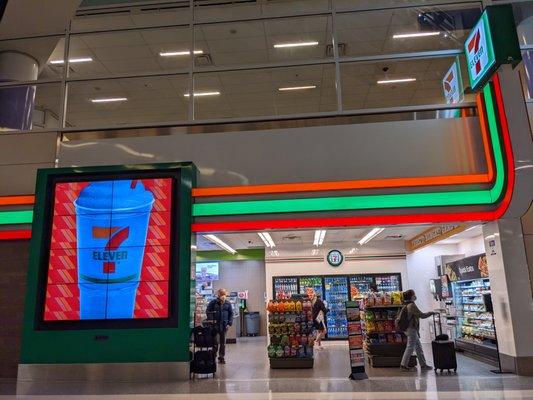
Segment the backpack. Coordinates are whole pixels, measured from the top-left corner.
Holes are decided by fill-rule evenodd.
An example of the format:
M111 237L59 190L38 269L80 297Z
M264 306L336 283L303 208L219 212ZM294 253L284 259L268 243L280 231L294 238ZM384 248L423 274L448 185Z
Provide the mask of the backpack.
M195 346L200 348L213 347L217 344L216 332L214 328L210 326L205 327L203 326L198 326L192 329L192 334Z
M407 306L403 306L397 315L395 322L396 330L400 332L404 332L408 329L410 321L409 314L408 309L407 311Z

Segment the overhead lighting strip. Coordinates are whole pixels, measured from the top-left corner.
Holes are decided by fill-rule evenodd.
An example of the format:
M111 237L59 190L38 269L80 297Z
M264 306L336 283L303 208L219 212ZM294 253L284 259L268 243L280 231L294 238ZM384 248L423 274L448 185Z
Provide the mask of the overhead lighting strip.
M325 238L326 232L326 230L316 230L315 232L313 245L316 246L321 246L323 243Z
M408 77L410 78L391 79L379 80L378 79L377 84L385 84L404 83L412 82L416 81L416 78Z
M197 97L212 96L220 95L220 91L207 91L205 92L193 92L193 97ZM190 97L190 94L188 93L184 93L183 97Z
M81 58L76 58L68 59L68 62L71 63L75 63L92 62L93 60L93 58L89 57L79 57ZM53 60L49 61L49 64L58 65L64 64L64 60Z
M306 42L300 42L286 43L282 43L274 44L274 48L286 48L303 47L316 46L320 43L317 41L308 41Z
M411 33L395 34L393 36L394 39L411 38L427 37L436 36L440 35L442 33L439 31L434 31L430 32L415 32Z
M206 234L208 235L203 235L204 237L224 250L232 254L234 254L238 252L226 243L216 236L212 234Z
M129 100L125 97L119 97L115 98L103 98L91 99L91 102L94 103L108 103L119 102L123 102Z
M258 235L264 243L266 247L271 248L275 247L276 246L273 240L272 241L271 235L267 232L258 232Z
M384 228L374 228L366 234L358 243L359 245L363 245L367 243L378 235L386 229Z
M190 55L191 52L188 50L184 51L173 51L163 52L159 52L159 55L163 57L183 56L187 56ZM194 50L194 55L198 55L203 54L203 50Z
M302 86L286 87L282 87L278 88L278 91L293 91L304 90L315 89L316 87L316 85L308 85L306 86Z

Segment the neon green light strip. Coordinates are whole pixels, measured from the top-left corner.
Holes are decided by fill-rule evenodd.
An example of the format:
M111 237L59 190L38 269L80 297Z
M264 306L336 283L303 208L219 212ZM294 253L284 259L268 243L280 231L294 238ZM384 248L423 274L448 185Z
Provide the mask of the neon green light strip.
M31 224L33 217L33 210L23 210L21 211L8 211L0 212L0 225L15 224Z
M460 191L401 194L372 195L341 197L246 201L207 203L193 204L193 217L254 214L350 210L356 210L437 206L475 205L492 204L498 200L504 188L504 163L491 90L488 83L484 88L484 94L487 112L489 128L495 162L496 177L494 185L490 190Z

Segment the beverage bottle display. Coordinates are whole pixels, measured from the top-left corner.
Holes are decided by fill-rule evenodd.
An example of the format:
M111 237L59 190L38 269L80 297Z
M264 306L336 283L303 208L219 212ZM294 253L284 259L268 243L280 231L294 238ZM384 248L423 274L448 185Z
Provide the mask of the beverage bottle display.
M133 318L136 292L139 284L150 214L154 200L153 194L145 188L139 180L118 180L116 181L99 181L93 182L83 189L75 201L77 240L78 284L80 292L80 319L106 319Z

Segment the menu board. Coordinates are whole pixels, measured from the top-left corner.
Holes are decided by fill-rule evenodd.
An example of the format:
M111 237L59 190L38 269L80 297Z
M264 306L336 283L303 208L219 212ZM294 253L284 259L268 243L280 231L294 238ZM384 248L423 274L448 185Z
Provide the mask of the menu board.
M359 303L355 301L348 301L345 303L346 307L346 315L348 335L348 339L350 362L351 372L349 378L353 380L358 380L367 379L368 377L365 372L365 355L363 347L363 338L360 314L360 310Z

